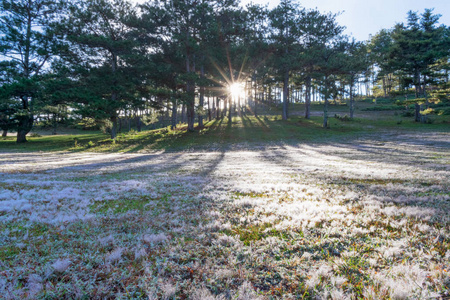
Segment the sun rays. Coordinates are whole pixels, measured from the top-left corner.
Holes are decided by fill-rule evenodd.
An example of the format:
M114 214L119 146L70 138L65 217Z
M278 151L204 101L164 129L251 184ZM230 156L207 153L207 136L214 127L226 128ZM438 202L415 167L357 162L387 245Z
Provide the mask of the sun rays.
M228 86L228 90L233 100L233 101L237 101L238 98L243 96L245 93L245 88L242 82L235 82Z

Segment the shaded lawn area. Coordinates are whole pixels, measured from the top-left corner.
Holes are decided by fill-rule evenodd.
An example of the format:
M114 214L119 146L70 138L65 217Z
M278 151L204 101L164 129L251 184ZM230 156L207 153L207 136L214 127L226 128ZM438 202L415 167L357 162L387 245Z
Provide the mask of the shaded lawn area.
M111 140L108 135L98 132L58 135L54 136L28 137L29 142L25 144L16 144L14 137L10 136L6 138L0 139L0 150L11 152L59 151L80 152L84 151L95 152L143 152L163 150L168 151L199 150L211 150L241 148L260 146L264 147L267 143L284 144L289 144L313 142L326 143L338 142L344 140L350 141L366 134L375 134L380 131L387 130L394 130L401 134L411 132L447 132L450 126L445 117L433 124L425 124L415 123L410 120L396 116L391 112L371 112L363 118L356 118L351 121L342 121L333 117L336 112L330 111L330 129L322 129L322 117L314 116L309 119L294 116L287 121L282 121L279 115L260 116L256 117L250 114L244 114L240 117L235 116L230 124L227 118L207 122L203 128L199 128L194 132L186 132L186 125L181 125L175 131L168 128L140 132L120 133L115 141Z

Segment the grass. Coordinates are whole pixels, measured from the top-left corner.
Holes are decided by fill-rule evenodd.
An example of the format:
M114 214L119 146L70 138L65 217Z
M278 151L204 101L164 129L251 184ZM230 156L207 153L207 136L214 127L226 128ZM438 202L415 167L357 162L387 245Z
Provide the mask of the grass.
M225 118L207 122L203 128L199 128L194 132L185 132L186 125L181 125L175 131L167 128L128 133L120 133L114 142L108 135L98 132L57 135L53 136L29 137L29 142L24 144L15 144L15 138L11 136L0 140L0 147L1 151L16 152L59 151L82 152L143 152L163 150L168 151L226 149L271 143L331 142L354 138L366 133L372 133L385 129L394 129L400 131L418 131L440 132L448 130L450 116L430 116L434 124L422 124L413 122L411 118L404 118L390 111L366 111L378 107L372 103L359 102L355 120L348 121L346 114L349 108L344 105L330 106L329 128L323 130L321 113L323 108L321 104L312 105L312 116L309 120L298 116L304 109L303 104L296 104L291 107L293 116L286 121L281 121L281 116L276 114L276 110L269 115L263 115L256 117L250 114L243 114L242 117L234 116L231 123Z
M422 291L413 281L426 280L425 292L444 296L449 287L446 283L450 242L448 238L448 179L443 171L436 173L425 171L434 166L434 155L446 159L439 147L422 152L422 144L392 146L388 151L394 153L412 147L416 154L407 156L407 171L393 155L385 156L379 149L372 152L359 152L351 147L309 144L304 147L277 147L273 150L241 151L226 151L224 155L203 153L167 153L148 156L131 155L133 161L124 160L109 164L109 155L100 155L106 164L68 166L64 168L48 165L46 170L28 173L0 173L3 192L28 200L35 206L31 212L18 210L2 216L0 249L4 281L10 294L19 298L27 294L37 298L157 298L204 299L213 295L230 295L236 299L245 293L265 299L291 298L306 299L325 298L328 293L336 293L355 298L367 298L368 293L374 292L374 299L392 299L399 287L407 286L409 298L420 298ZM65 215L74 206L87 204L85 212L75 211L81 219L55 222L45 214ZM61 258L69 261L68 270L52 271L52 265ZM69 186L80 192L81 198L56 192ZM39 157L17 164L28 164L31 169L38 167ZM55 208L47 203L52 198L62 205L53 212L45 212ZM409 202L395 202L396 198L404 195ZM424 169L415 161L426 158ZM33 290L33 275L40 279ZM40 156L55 156L59 154L44 153ZM164 168L154 169L155 161ZM19 183L13 189L11 179ZM280 169L282 160L289 162ZM435 242L437 232L443 235ZM8 158L21 155L8 153ZM103 175L85 176L92 172ZM370 169L369 175L364 173L365 167ZM377 209L370 208L375 202Z
M314 105L312 118L307 120L294 114L303 108L296 104L289 120L283 122L278 114L235 117L230 125L227 119L211 121L194 133L164 129L119 135L115 143L100 132L34 137L26 145L16 145L12 137L1 141L0 166L0 298L11 299L113 299L330 299L412 299L447 298L450 292L449 169L447 116L440 116L434 124L419 124L388 111L361 111L376 104L367 101L358 103L357 119L349 121L330 118L331 129L321 129L320 105ZM330 115L347 113L347 106L330 107ZM52 266L61 259L68 262L67 269L57 269ZM130 152L121 155L109 152Z

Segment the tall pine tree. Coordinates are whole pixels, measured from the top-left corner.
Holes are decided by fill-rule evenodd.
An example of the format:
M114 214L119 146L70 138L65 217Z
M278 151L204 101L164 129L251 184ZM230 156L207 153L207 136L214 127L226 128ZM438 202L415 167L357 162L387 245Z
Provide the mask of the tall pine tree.
M0 10L2 14L0 18L0 30L2 34L0 38L0 53L9 63L2 63L3 70L10 78L9 82L3 84L1 92L0 101L9 102L14 101L19 104L14 112L17 129L17 143L27 142L26 136L32 128L34 121L33 105L39 95L41 76L45 71L51 60L57 52L57 43L51 26L55 18L55 14L60 8L56 1L50 0L0 0Z

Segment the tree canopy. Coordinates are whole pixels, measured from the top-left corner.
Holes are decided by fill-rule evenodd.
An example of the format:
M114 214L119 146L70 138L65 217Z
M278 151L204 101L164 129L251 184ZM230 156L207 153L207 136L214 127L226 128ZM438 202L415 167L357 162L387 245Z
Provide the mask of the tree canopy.
M328 103L331 98L348 97L352 119L357 85L366 84L366 94L380 83L385 96L414 88L416 96L416 120L421 121L421 113L431 100L448 101L448 75L450 40L449 28L439 24L440 16L427 9L421 14L409 12L405 23L399 23L394 28L381 30L368 41L358 42L342 33L344 28L336 22L336 15L305 8L293 0L282 0L276 8L269 9L265 6L250 4L244 7L236 0L184 0L150 1L136 6L125 0L80 0L72 1L32 0L1 0L0 73L0 125L3 130L17 130L17 142L24 142L35 120L51 115L55 118L89 118L108 125L112 140L116 137L123 116L136 118L138 125L158 114L170 118L172 129L186 120L188 132L203 126L204 118L228 116L248 110L256 115L258 105L280 105L283 120L289 119L289 102L300 101L305 103L305 117L310 118L309 106L315 94L324 102L323 127L328 127ZM236 98L230 92L230 86L237 81L243 90Z

